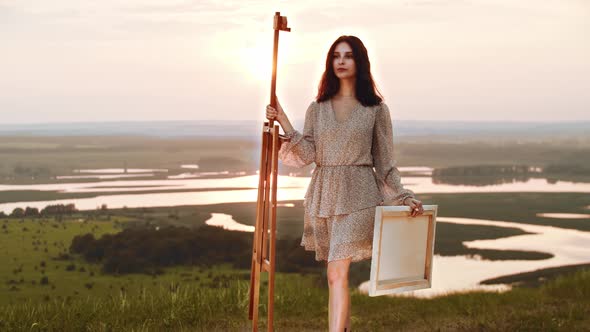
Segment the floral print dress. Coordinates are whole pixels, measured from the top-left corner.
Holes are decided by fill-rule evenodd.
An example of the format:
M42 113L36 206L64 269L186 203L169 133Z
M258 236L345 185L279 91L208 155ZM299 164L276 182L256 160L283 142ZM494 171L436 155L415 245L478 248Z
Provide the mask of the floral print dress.
M316 166L304 198L304 227L301 245L307 250L315 251L316 261L324 260L329 261L350 258L355 262L371 258L375 210L376 205L402 205L405 198L414 196L413 192L403 187L393 154L393 139L392 124L389 110L385 102L375 106L364 106L359 103L345 121L338 121L330 100L322 102L312 101L306 112L303 133L296 130L286 133L287 141L283 142L279 151L279 159L286 165L302 167L315 162Z

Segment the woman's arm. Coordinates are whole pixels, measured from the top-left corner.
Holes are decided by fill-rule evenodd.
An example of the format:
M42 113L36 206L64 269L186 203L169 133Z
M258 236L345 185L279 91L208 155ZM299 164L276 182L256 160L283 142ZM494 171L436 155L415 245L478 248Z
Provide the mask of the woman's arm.
M373 163L378 181L378 185L384 197L384 204L389 205L404 205L407 198L415 198L414 192L408 189L405 189L401 183L401 177L394 158L392 123L389 110L386 104L382 103L377 110L373 132L372 151Z
M279 123L283 129L286 134L290 133L295 130L288 118L281 105L277 97L276 101L277 103L277 109L274 108L269 104L266 109L266 116L268 120L276 119Z
M297 167L303 167L315 161L314 121L314 115L318 105L315 101L310 104L306 112L303 133L295 130L277 100L277 105L278 111L273 108L269 105L267 107L267 118L276 118L283 128L288 140L283 142L279 150L279 159L286 165Z
M288 118L283 119L285 120L279 121L279 122L285 133L286 134L288 134L294 131L295 130Z

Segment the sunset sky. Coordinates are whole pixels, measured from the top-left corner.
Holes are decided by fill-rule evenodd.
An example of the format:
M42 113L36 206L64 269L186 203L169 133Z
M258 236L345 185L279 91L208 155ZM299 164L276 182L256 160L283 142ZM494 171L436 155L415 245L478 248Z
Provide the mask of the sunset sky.
M538 121L590 121L590 0L527 0L321 1L180 1L130 0L126 1L36 0L0 0L0 123L37 123L41 122L262 119L269 98L272 51L272 18L276 10L288 17L291 33L281 32L277 94L290 118L299 119L315 95L329 45L341 34L357 35L368 48L374 76L395 120Z

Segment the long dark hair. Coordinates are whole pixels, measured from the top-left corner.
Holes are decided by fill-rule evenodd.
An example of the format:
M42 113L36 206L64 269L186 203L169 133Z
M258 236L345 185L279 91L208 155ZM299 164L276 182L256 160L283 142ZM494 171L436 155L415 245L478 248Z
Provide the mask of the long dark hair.
M361 40L355 36L343 35L334 41L327 54L324 72L318 88L318 94L316 98L318 102L326 101L333 97L338 91L340 87L340 82L334 71L333 65L334 55L334 51L337 45L341 42L345 42L352 48L356 71L356 78L355 91L356 97L363 106L374 106L380 104L383 98L377 89L370 71L370 62L368 56L367 50Z

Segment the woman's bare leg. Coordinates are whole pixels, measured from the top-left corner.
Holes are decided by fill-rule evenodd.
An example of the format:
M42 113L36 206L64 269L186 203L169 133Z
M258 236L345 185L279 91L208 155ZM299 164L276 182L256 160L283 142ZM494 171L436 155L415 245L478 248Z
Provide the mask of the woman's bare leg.
M347 317L345 327L345 332L349 332L350 330L351 311L351 299L350 294L349 292L348 308Z
M329 289L329 332L342 332L346 328L346 332L350 331L349 317L350 315L350 294L348 286L348 279L349 267L351 262L351 258L328 262L327 270L327 274Z

